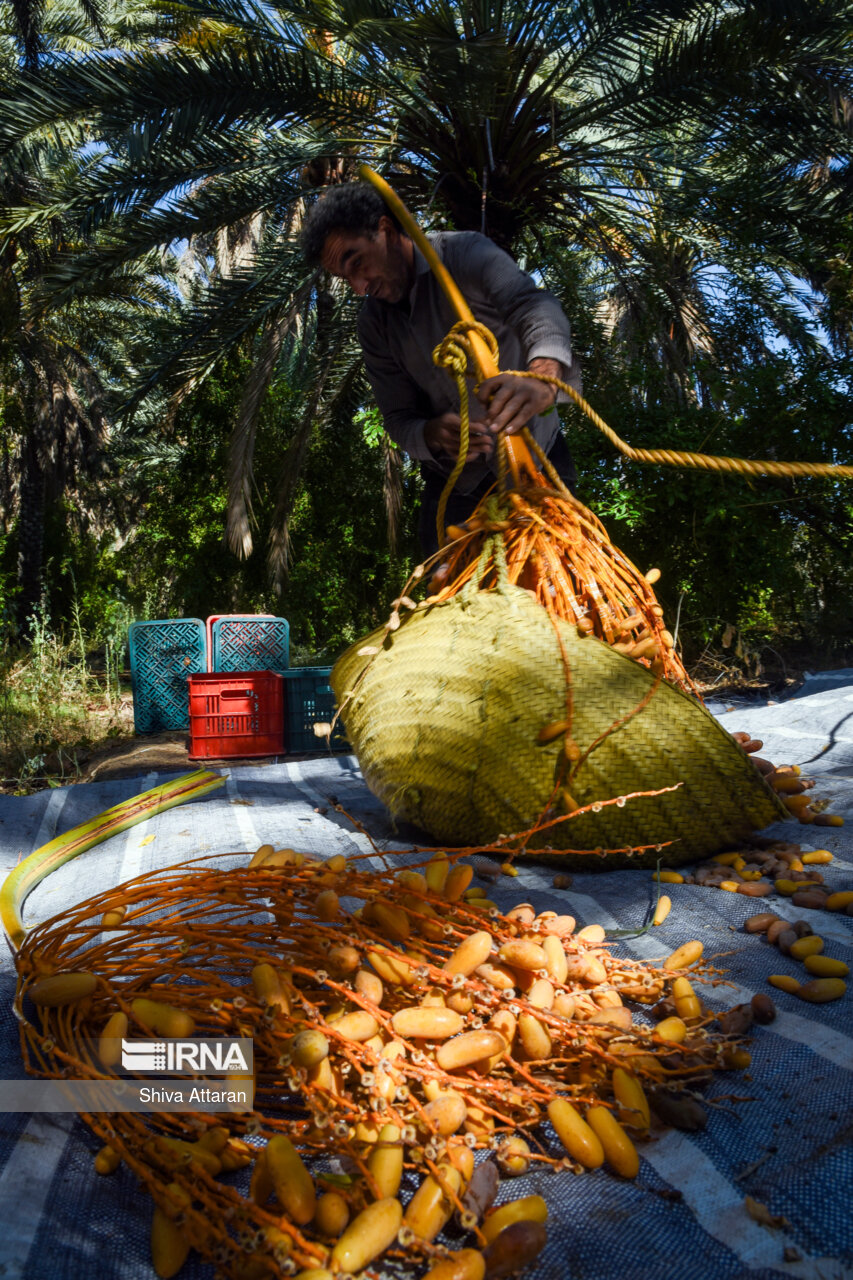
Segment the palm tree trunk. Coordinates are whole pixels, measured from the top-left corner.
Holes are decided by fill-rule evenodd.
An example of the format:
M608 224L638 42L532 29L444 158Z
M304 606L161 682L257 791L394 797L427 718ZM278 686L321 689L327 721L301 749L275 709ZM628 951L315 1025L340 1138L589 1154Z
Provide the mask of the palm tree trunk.
M31 620L40 603L43 583L44 506L45 492L45 476L34 434L28 433L22 455L19 497L17 578L19 587L18 610L18 625L22 636L27 637L31 630Z
M386 514L388 542L392 555L396 555L399 537L403 502L403 472L400 451L392 445L387 435L383 433L382 443L384 467L383 486L383 496Z

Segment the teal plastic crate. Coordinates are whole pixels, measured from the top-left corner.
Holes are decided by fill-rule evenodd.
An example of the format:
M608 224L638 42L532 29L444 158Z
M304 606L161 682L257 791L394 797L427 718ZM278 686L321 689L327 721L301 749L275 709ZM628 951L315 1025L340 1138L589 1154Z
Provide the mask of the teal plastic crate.
M285 689L285 749L292 754L320 754L329 751L327 740L316 736L313 729L315 723L332 721L335 711L335 699L330 683L331 668L307 667L290 669L282 673ZM331 740L331 750L339 752L349 752L351 748L342 730L337 725Z
M189 724L188 675L206 672L206 638L204 622L198 618L136 622L129 627L129 649L134 708L135 731L140 734L169 730L188 730Z
M269 670L281 673L289 668L289 625L286 619L267 615L214 615L209 620L211 671L216 672L229 672Z

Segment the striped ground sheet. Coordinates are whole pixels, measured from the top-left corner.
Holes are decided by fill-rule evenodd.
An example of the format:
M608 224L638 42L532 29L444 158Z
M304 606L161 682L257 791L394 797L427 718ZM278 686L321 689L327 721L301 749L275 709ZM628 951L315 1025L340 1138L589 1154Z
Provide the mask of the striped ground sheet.
M549 1242L529 1280L668 1280L796 1277L835 1280L853 1278L853 1107L853 994L833 1004L813 1007L774 991L779 1016L770 1026L755 1028L750 1075L720 1074L712 1086L709 1124L699 1135L668 1131L643 1147L640 1176L628 1184L602 1170L580 1177L539 1173L501 1184L502 1199L539 1191L550 1204ZM28 923L46 919L107 886L192 856L255 848L266 841L328 856L366 849L366 841L328 806L336 800L368 828L380 845L400 849L410 832L392 833L385 811L366 789L353 758L346 755L234 768L220 791L140 824L84 855L39 888L27 904ZM0 1115L0 1277L33 1280L145 1280L152 1275L148 1245L151 1204L126 1170L104 1179L91 1171L96 1141L74 1116ZM849 823L846 828L799 828L782 823L771 832L833 851L836 860L824 871L831 887L853 887L853 683L782 703L720 712L723 724L765 739L764 756L802 765ZM766 975L796 965L741 927L757 904L737 894L687 885L672 887L673 910L664 927L617 943L630 956L656 959L692 937L703 939L706 956L718 954L732 984L703 990L703 1000L721 1010L768 989ZM528 864L490 893L505 909L522 900L622 931L639 929L647 919L655 890L648 871L575 873L570 889L553 889L554 868ZM133 779L59 789L24 798L0 797L0 871L5 871L57 834L166 778L149 773ZM0 1078L22 1075L15 1021L9 1009L15 973L6 949L0 957ZM807 920L826 940L826 954L849 959L853 918L794 909L786 899L771 900L774 911ZM775 1230L753 1221L743 1206L749 1195L789 1224ZM192 1258L182 1274L191 1280L213 1271Z

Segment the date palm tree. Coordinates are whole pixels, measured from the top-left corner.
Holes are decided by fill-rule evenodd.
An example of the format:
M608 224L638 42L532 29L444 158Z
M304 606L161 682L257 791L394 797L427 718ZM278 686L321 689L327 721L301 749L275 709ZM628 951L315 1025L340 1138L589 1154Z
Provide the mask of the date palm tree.
M74 159L43 140L0 170L0 196L5 207L5 230L0 219L0 419L5 465L0 476L0 501L5 521L17 520L18 570L17 616L21 633L25 635L42 595L44 523L47 504L61 500L84 477L94 477L102 470L113 411L120 405L119 385L136 353L133 346L146 312L169 305L162 265L144 258L129 264L84 294L48 307L33 301L39 282L55 257L75 244L75 231L58 212L27 227L20 212L30 201L48 198L58 179L67 181ZM76 517L84 522L87 514L78 508Z
M0 158L0 424L4 461L0 484L4 531L17 522L17 618L24 637L43 593L43 546L46 508L74 490L79 501L72 505L71 518L83 524L92 515L80 501L79 483L103 475L113 420L124 396L119 387L139 355L135 346L145 317L170 306L169 261L160 254L143 255L71 298L44 301L39 289L53 262L95 244L98 236L82 236L79 224L64 213L65 191L85 177L87 132L75 122L56 121L50 128L33 130ZM51 0L47 4L15 5L15 22L0 9L0 77L13 98L21 91L20 47L23 35L36 40L22 49L31 65L51 66L59 59L81 60L108 47L132 48L147 40L151 8L137 0L125 5ZM110 45L98 19L111 18Z
M89 251L59 254L40 289L44 305L79 297L145 253L177 243L196 247L214 269L177 327L166 328L141 385L185 386L206 374L234 344L253 344L255 359L232 443L228 526L231 545L245 555L252 549L251 499L254 434L263 395L282 360L300 371L305 433L358 378L352 303L304 268L296 241L300 221L317 185L350 177L359 159L379 167L428 226L482 230L560 292L570 314L598 306L614 342L643 339L686 385L693 351L712 342L716 294L735 289L795 343L809 338L789 290L829 241L845 198L853 19L851 0L684 0L567 0L283 0L190 0L146 49L53 61L0 103L0 147L14 149L44 127L85 125L91 136L87 171L63 199L65 215L101 237ZM273 570L282 573L301 449L296 445L285 463L273 545ZM217 270L212 247L252 225L252 247L232 271ZM826 156L841 158L816 185L812 167Z
M6 0L4 7L10 8L16 36L21 45L26 63L31 69L35 69L45 48L44 34L45 0ZM78 11L84 20L93 27L97 28L99 24L98 5L91 0L79 0Z

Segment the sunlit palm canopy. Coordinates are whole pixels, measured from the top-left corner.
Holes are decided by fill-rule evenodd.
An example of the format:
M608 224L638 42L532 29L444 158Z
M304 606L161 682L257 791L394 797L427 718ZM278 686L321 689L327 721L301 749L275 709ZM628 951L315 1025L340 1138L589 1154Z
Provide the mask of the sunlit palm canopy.
M98 246L58 258L42 289L45 301L75 296L153 248L185 244L206 286L193 291L179 328L167 324L140 387L157 380L182 387L203 376L235 343L257 342L257 359L233 442L229 524L232 546L249 551L253 435L258 407L277 363L302 343L307 414L314 415L357 376L352 304L309 274L299 255L297 229L316 182L349 176L363 159L382 171L426 225L482 230L543 275L572 311L590 303L590 280L615 336L637 333L687 381L692 355L713 345L715 295L730 288L749 299L792 341L806 343L810 335L795 293L823 251L849 199L852 4L841 0L566 0L481 0L307 0L301 3L214 0L164 9L161 38L145 48L55 58L22 80L0 105L0 146L12 155L43 129L85 126L90 138L86 170L64 196L66 211ZM3 216L8 230L51 213L32 202ZM249 245L224 271L217 268L216 245ZM317 323L317 297L336 302ZM278 513L282 532L288 516L286 500Z

